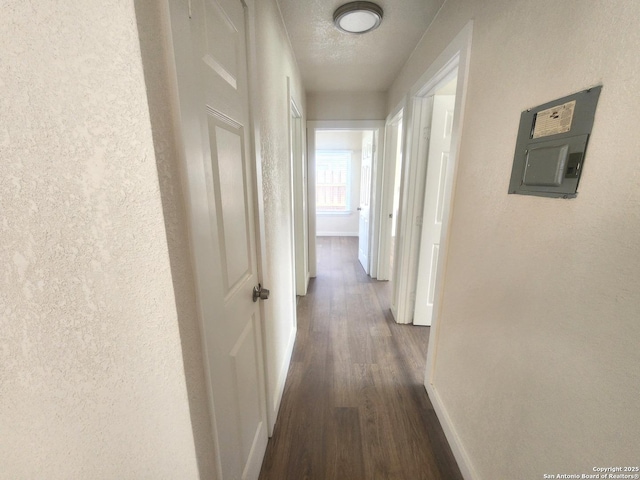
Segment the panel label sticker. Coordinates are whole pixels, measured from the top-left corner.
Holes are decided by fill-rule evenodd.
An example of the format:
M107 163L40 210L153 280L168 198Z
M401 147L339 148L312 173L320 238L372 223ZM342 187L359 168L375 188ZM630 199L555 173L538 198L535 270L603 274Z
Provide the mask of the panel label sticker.
M563 133L570 131L576 103L576 100L569 102L538 112L536 116L535 125L532 138L538 138Z

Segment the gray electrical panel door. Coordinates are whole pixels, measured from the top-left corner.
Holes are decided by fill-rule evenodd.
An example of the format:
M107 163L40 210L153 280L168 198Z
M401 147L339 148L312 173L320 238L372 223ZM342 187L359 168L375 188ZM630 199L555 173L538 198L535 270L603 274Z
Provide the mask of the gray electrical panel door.
M520 122L509 189L509 193L565 198L574 198L577 194L577 189L583 166L585 154L594 119L596 106L602 86L598 86L539 106L522 112Z

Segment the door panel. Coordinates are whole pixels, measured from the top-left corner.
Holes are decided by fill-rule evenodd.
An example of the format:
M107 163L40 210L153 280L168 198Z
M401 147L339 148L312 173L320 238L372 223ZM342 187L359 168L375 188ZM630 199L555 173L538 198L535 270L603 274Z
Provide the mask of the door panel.
M452 130L455 101L455 95L434 95L430 140L428 154L427 173L423 213L423 221L420 248L420 253L416 291L416 299L413 323L417 325L431 325L435 295L435 284L439 266L438 263L442 230L442 222L445 202L448 197L446 190L446 179Z
M436 214L435 223L441 227L444 209L445 184L446 178L446 174L449 157L449 151L445 151L441 152L439 175L438 178L437 195L437 199Z
M249 238L249 221L247 209L248 205L247 197L243 146L244 142L243 129L225 125L212 125L210 119L209 126L209 132L211 144L214 190L216 194L218 229L222 234L220 240L221 256L223 260L226 295L250 275L251 264Z
M237 411L235 412L238 416L241 436L240 441L240 450L242 454L243 464L246 465L254 445L259 439L259 431L254 427L261 422L259 401L261 395L258 389L260 372L260 361L256 354L259 330L256 317L252 316L246 324L245 328L230 352L235 383Z
M212 427L217 446L218 473L221 479L257 479L267 443L266 409L260 307L252 299L252 288L259 283L257 268L254 214L254 183L248 135L249 113L244 8L241 0L194 0L190 1L170 1L171 27L176 64L182 138L186 176L186 189L198 295L205 349L207 379L211 396Z
M238 31L234 25L234 23L219 3L214 0L206 0L205 4L206 26L206 47L204 59L207 64L226 82L234 89L237 89L238 44L240 43L238 36Z
M359 243L358 258L367 275L369 272L369 234L370 208L371 186L371 179L373 152L373 132L368 131L363 133L362 154L360 185L360 200L358 209L359 213Z
M393 270L395 251L395 239L398 214L399 196L402 162L402 110L397 116L385 125L385 154L382 167L383 171L382 189L381 193L380 242L379 258L377 280L393 280Z

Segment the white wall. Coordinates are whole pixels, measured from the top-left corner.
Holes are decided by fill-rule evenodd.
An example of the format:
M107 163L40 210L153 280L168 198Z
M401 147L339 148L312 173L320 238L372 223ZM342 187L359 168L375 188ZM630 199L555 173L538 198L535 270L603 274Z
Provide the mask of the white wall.
M639 30L640 4L634 0L540 2L501 0L486 2L448 0L391 89L388 104L389 111L469 20L474 19L469 82L446 270L433 383L453 427L479 479L542 478L545 473L592 473L593 467L637 465L640 440L640 348L640 275L640 187L638 166L640 111L637 106L640 87ZM520 111L602 82L603 86L577 198L569 200L507 195Z
M0 69L2 73L0 101L0 205L0 329L2 336L0 351L0 479L30 478L199 478L192 430L182 354L178 308L174 296L172 276L133 2L108 1L81 3L49 2L33 6L27 2L5 2L0 23Z
M307 107L307 118L310 120L380 120L385 118L386 114L385 107L387 96L385 92L309 92L306 97Z
M271 419L275 418L285 381L295 336L295 287L293 283L292 242L291 235L292 215L290 183L289 125L290 107L287 92L287 77L289 81L292 97L302 110L303 124L306 120L304 91L300 82L300 76L276 0L256 1L257 22L256 26L259 102L255 109L261 137L260 152L262 167L262 181L266 245L267 269L263 284L271 290L271 298L264 304L266 312L264 326L266 338L268 404Z
M363 131L343 130L316 130L316 150L347 150L352 152L351 165L351 172L350 209L348 213L333 214L329 213L316 213L316 236L358 236L359 230L359 218L357 210L360 196L360 185Z

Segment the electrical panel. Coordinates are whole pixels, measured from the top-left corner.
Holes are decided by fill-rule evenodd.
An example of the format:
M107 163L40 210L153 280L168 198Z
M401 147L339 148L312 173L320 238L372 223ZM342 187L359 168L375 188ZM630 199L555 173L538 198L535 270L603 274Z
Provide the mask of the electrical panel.
M598 86L570 95L522 112L520 122L509 189L509 193L561 198L574 198L577 194L577 189L584 162L585 154L594 119L597 103L602 87Z

